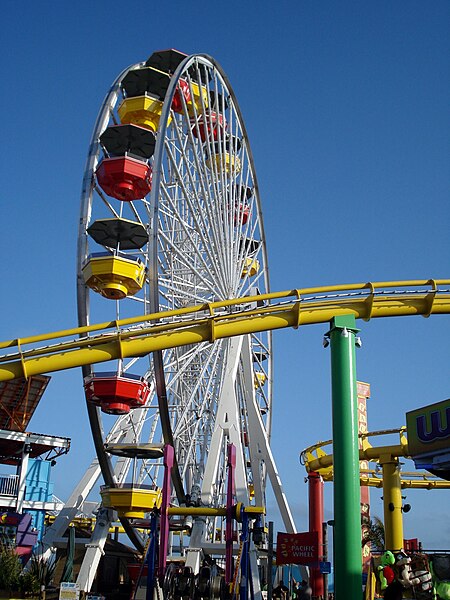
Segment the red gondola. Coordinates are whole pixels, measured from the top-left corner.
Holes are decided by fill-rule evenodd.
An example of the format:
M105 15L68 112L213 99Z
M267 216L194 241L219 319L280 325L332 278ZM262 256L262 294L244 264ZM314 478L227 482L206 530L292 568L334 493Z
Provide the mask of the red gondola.
M113 373L98 373L84 379L84 387L87 401L91 402L99 406L104 413L117 415L129 413L131 409L143 406L146 402L150 393L150 389L148 384L142 377L133 375L120 376Z
M97 169L96 174L98 183L103 190L107 195L123 201L130 201L143 198L150 192L151 188L152 171L150 166L145 162L129 157L122 157L107 158L102 161Z

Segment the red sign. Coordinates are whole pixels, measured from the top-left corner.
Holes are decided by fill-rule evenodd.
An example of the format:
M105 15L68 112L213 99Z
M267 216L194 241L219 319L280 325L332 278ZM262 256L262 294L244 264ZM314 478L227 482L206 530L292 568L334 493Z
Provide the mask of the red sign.
M419 542L417 538L412 538L414 539L404 539L403 542L403 547L406 552L410 552L419 551Z
M318 532L314 532L307 532L294 534L280 533L277 534L277 542L276 565L289 564L294 564L307 565L319 562L319 555Z

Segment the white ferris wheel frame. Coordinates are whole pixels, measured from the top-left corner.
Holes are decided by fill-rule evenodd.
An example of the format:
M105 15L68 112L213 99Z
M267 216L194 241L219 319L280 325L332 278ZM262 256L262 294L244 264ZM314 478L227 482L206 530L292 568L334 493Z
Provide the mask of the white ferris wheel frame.
M161 239L170 247L170 231L155 226L164 210L168 213L180 193L190 200L191 218L189 222L178 221L191 249L197 244L204 244L204 254L196 257L196 266L192 270L198 286L189 301L194 304L236 296L253 294L259 285L265 293L269 291L267 257L258 186L249 144L239 107L227 78L215 60L206 55L193 55L184 60L173 75L164 100L153 160L153 183L146 210L149 215L148 275L146 292L140 306L147 312L155 312L162 308L162 286L167 300L174 281L173 276L162 283L160 263L167 258L168 252L161 249ZM185 349L183 357L187 364L201 361L207 346L220 348L222 364L217 366L220 382L213 400L215 408L208 430L209 441L203 450L202 472L197 480L186 464L182 473L182 485L191 484L190 495L194 492L203 504L212 505L223 503L224 465L224 446L229 441L237 447L236 500L250 504L249 485L252 485L255 505L264 505L266 480L268 475L287 531L294 532L295 527L269 445L271 423L272 365L271 337L269 333L261 338L247 336L205 344L202 348ZM231 108L231 135L240 136L241 148L237 155L244 165L246 180L240 179L241 185L251 184L253 215L245 231L229 216L224 237L220 237L220 227L213 227L210 241L202 233L201 213L192 208L192 203L199 200L192 182L194 176L199 176L199 190L216 200L228 190L229 197L217 212L236 200L230 180L224 178L225 142L219 139L219 161L210 163L213 182L206 185L208 174L201 163L199 154L190 155L187 144L196 145L192 131L182 130L188 114L185 100L183 116L177 116L170 110L180 77L187 79L192 92L191 69L195 70L201 84L210 74L217 93L219 85L222 95L222 109L226 90ZM80 500L87 497L101 472L106 485L113 486L123 483L132 469L132 459L120 458L113 464L104 447L105 442L129 443L139 438L144 428L147 408L134 409L127 415L117 418L106 435L99 408L88 404L88 410L97 456L47 535L48 546L52 545L63 533L70 521L81 508ZM89 253L89 242L86 230L93 217L93 196L97 194L105 207L112 202L100 194L96 184L95 173L102 152L99 137L114 117L114 111L121 93L121 83L129 71L143 67L144 63L138 63L123 71L112 85L101 108L93 133L83 180L78 245L78 312L80 325L89 325L91 300L82 275L82 265ZM237 237L257 233L259 240L257 255L263 268L251 283L249 277L241 280L240 273L248 256L236 244ZM93 537L98 543L90 545L78 577L83 590L91 589L93 565L98 563L104 541L96 526ZM205 552L217 552L220 545L213 542L212 533L217 524L198 520L194 525L191 537L193 547L202 547ZM155 367L147 367L147 374L152 378L153 400L166 384L166 375L158 381L157 370L168 367L181 356L168 351L165 356L154 356ZM266 391L255 382L255 345L259 345L260 359L256 359L257 367L261 368L263 352L267 361L265 369ZM214 244L218 247L224 244L230 257L227 263L226 253L220 254L216 272L209 273ZM219 270L230 275L228 289L223 282L214 288L215 295L202 294L204 288L218 280ZM168 164L179 184L172 197L167 178ZM128 535L138 548L142 541L128 522ZM186 255L175 249L174 254L179 266L186 262ZM182 419L173 428L174 442L181 435ZM112 511L103 511L103 532L104 524L112 519ZM171 154L171 143L176 150L178 142L179 160ZM211 158L211 145L206 140L206 153ZM203 200L205 210L213 211L213 207ZM146 473L145 464L133 474ZM139 219L139 211L130 203L131 209ZM199 116L194 108L193 120L198 122ZM90 374L90 368L84 368L83 375ZM198 380L194 385L198 393L200 385ZM203 119L208 114L203 104ZM153 403L153 415L159 413ZM174 133L181 138L173 142ZM210 220L215 216L210 214L205 219Z

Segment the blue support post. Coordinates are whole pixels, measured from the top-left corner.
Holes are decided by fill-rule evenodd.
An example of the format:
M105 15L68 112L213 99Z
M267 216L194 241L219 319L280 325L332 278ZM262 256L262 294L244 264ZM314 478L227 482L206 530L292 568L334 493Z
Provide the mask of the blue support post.
M150 541L147 553L147 581L146 600L153 600L154 596L155 577L156 569L157 543L158 545L157 533L158 516L154 511L151 516Z
M250 573L249 554L249 520L248 516L244 511L242 506L241 512L242 524L241 541L243 544L241 556L241 574L239 592L239 600L248 600L249 580Z

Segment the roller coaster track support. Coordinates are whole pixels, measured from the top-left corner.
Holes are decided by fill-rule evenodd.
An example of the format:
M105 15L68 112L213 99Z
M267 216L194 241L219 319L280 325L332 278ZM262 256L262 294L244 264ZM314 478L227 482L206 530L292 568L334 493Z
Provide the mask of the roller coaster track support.
M324 520L323 495L323 480L319 473L315 472L308 472L308 494L309 516L309 532L317 532L318 536L319 559L323 561L323 524ZM310 582L313 594L313 597L320 597L324 595L324 579L319 567L310 567Z
M383 501L385 532L385 547L393 552L399 552L403 547L403 529L402 506L402 499L400 469L399 461L398 457L387 454L381 456L379 461L382 466L383 482Z
M357 331L354 315L335 316L331 321L331 327L328 334L330 342L331 356L332 408L332 424L334 449L334 512L336 544L342 551L337 552L335 558L335 593L337 599L360 597L362 588L361 551L360 495L359 478L354 475L359 472L359 456L358 437L355 338Z
M401 473L399 457L411 458L405 433L406 427L359 434L363 446L359 451L359 461L376 461L381 467L381 478L378 470L360 469L360 485L383 488L383 503L386 549L395 553L403 548L403 522L402 489L450 489L450 482L437 478L425 472ZM326 481L334 480L333 466L335 459L334 454L325 454L323 447L332 444L331 440L319 443L304 450L301 454L310 480L311 475L322 478ZM372 447L368 441L368 437L382 435L389 435L397 432L400 437L400 444ZM311 507L310 501L310 509L320 512L318 508ZM313 453L317 452L317 458Z

